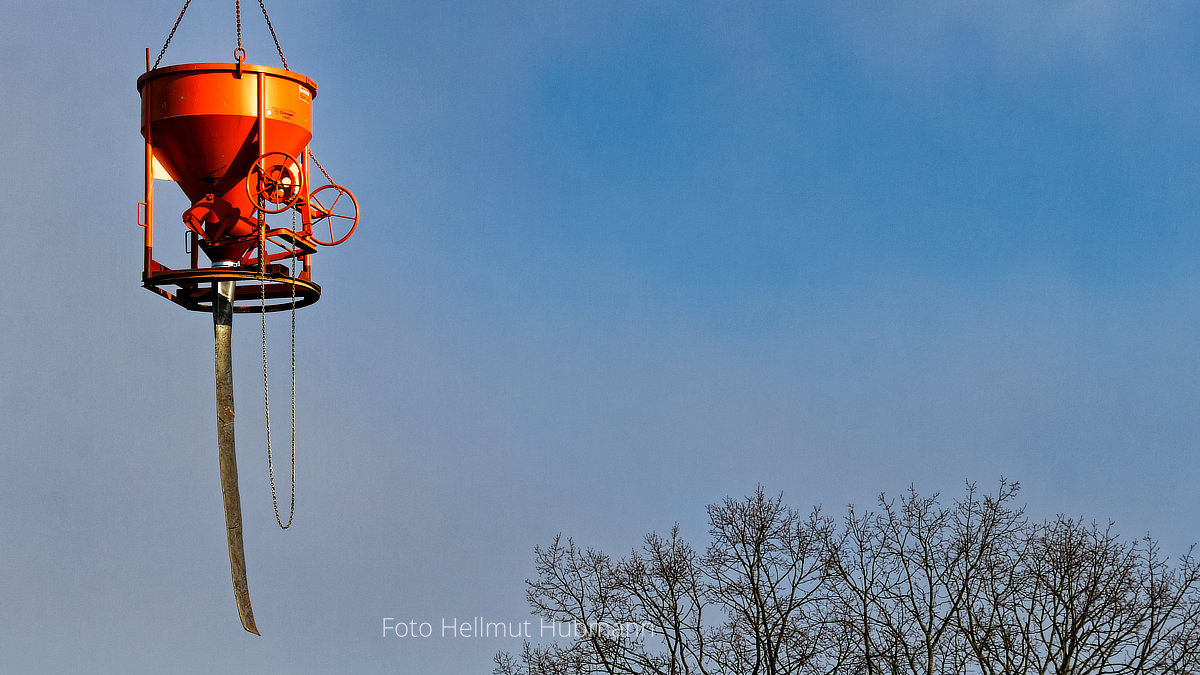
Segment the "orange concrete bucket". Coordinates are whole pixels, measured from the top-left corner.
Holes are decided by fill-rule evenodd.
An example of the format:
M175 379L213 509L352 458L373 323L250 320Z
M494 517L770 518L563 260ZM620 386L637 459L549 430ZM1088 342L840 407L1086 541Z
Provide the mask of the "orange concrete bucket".
M258 231L259 214L280 212L303 200L308 193L304 154L312 135L312 103L317 85L309 78L287 70L240 63L199 63L175 65L147 71L136 80L141 97L141 132L153 151L154 177L176 180L193 206L184 214L184 221L199 235L201 247L212 261L238 261L255 243L252 236Z

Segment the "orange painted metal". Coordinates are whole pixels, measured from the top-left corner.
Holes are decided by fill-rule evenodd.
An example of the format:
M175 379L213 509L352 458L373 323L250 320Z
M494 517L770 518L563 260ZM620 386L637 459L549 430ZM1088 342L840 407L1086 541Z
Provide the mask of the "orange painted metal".
M185 223L198 234L200 247L212 261L239 261L258 244L259 214L252 196L266 193L264 199L284 199L307 194L307 184L304 158L312 133L312 103L317 85L308 77L283 69L239 63L196 63L171 66L148 71L136 81L142 98L141 131L147 142L148 173L161 170L178 183L193 206L185 214ZM263 176L276 179L282 174L285 179L282 188L266 192ZM258 158L266 156L294 158L291 162L281 160L264 168L256 164ZM306 200L300 200L305 224L311 223ZM152 203L149 175L147 207Z
M235 280L234 312L275 311L316 303L322 290L312 281L311 256L319 246L340 243L352 234L358 222L358 202L346 188L332 183L313 190L309 183L310 163L319 166L307 148L312 136L312 106L317 86L310 78L287 70L244 63L240 52L238 62L180 64L146 71L136 82L141 96L141 131L145 140L145 201L139 202L138 224L144 228L144 287L190 310L210 311L213 305L212 283ZM171 269L154 259L154 185L156 178L177 182L190 204L181 216L187 232L191 260L188 269ZM271 227L269 216L292 211L291 227ZM329 232L328 237L314 237L314 225ZM213 263L211 267L200 266L200 251Z

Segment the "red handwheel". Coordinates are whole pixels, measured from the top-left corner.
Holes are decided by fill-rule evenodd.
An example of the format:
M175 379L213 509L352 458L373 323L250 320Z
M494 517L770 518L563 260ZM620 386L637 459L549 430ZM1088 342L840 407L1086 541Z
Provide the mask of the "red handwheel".
M247 193L255 207L263 213L272 214L281 212L295 205L302 193L301 169L296 160L286 153L280 152L268 152L257 159L246 180Z
M330 184L316 189L309 197L314 232L312 238L315 243L325 246L337 245L349 238L356 228L359 216L357 202L353 194L347 189L341 186ZM328 229L328 239L323 239L318 236L318 223L320 223L320 236L324 236L324 231ZM347 228L345 234L339 235L343 227Z

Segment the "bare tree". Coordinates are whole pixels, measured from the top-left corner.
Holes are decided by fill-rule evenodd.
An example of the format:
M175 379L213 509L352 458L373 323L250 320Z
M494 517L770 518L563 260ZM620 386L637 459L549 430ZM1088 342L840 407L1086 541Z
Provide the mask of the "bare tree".
M705 633L704 612L708 604L708 594L695 551L679 537L679 525L675 524L668 539L653 533L646 536L641 551L635 550L621 564L621 582L633 601L634 610L630 617L631 621L662 642L663 651L654 655L646 654L641 672L674 675L714 672L712 657Z
M1148 536L1129 544L1122 542L1109 525L1104 528L1060 516L1052 521L1024 528L1025 537L1011 539L1004 550L994 550L987 569L972 590L972 603L960 615L960 629L972 648L974 659L984 673L1195 673L1200 662L1198 582L1200 569L1190 551L1180 559L1179 567L1173 569L1161 556L1158 545Z
M557 536L549 547L535 549L535 578L528 581L527 596L534 613L546 620L581 627L567 639L496 655L494 672L503 675L653 674L658 675L750 675L1049 674L1180 675L1200 672L1200 564L1190 550L1173 565L1149 536L1126 543L1108 526L1062 517L1034 524L1014 502L1019 485L1002 480L995 494L983 495L969 482L963 496L948 506L911 488L897 500L880 495L876 512L859 513L852 505L839 522L815 509L803 516L760 488L746 499L726 499L708 508L710 542L701 556L680 536L678 524L665 536L651 533L626 558L616 559Z
M537 647L526 644L519 658L506 653L497 655L495 672L515 675L524 674L569 675L597 673L650 673L658 675L708 674L714 665L707 651L703 612L707 602L707 590L693 549L680 538L677 525L666 538L653 533L645 536L642 548L615 562L605 554L589 549L579 549L570 538L564 545L560 535L548 548L535 548L536 579L528 582L527 598L537 616L567 628L569 642Z
M958 605L954 619L955 628L962 636L973 665L984 675L1002 675L1034 672L1027 650L1018 649L1029 623L1011 616L1016 593L1033 590L1025 570L1033 542L1031 536L1033 528L1020 510L1012 511L1004 508L1004 499L985 498L984 512L992 515L980 519L980 523L994 523L990 528L998 536L976 538L978 566L975 573L966 580L964 601Z
M728 620L711 634L723 672L743 672L779 675L798 673L833 673L843 665L836 644L837 626L827 622L831 578L826 563L834 522L814 509L807 518L783 504L781 495L770 499L760 485L753 496L741 501L729 499L708 508L713 540L704 559L704 569L711 581L709 592Z
M1172 568L1161 555L1157 542L1147 535L1141 539L1137 554L1140 559L1136 569L1137 599L1135 603L1138 627L1124 672L1136 674L1161 673L1179 674L1200 672L1200 563L1194 556L1194 547L1181 557L1178 568Z
M581 549L568 537L565 547L559 536L548 548L535 548L536 581L529 582L527 597L536 614L551 622L568 626L569 633L574 639L563 648L556 644L532 652L543 672L568 674L599 673L631 673L640 672L632 667L639 645L621 632L614 633L600 628L623 624L631 612L629 597L621 585L621 576L608 555L591 549Z
M988 553L1014 532L1023 515L1009 506L1019 487L1002 480L997 496L980 497L974 484L968 484L965 497L948 507L941 506L938 496L922 497L912 488L896 502L881 494L878 501L881 512L858 515L851 505L830 562L838 577L840 618L859 639L855 664L864 673L962 673L970 657L969 645L957 627L958 614L969 602L971 584L984 573Z
M870 512L859 517L852 504L844 520L844 528L831 545L829 561L838 582L835 588L837 603L833 618L842 625L844 634L848 635L849 663L853 673L873 674L895 672L893 657L897 653L894 634L889 629L889 603L884 599L893 595L886 567L888 561L881 553L883 549L879 530L874 524L876 516Z

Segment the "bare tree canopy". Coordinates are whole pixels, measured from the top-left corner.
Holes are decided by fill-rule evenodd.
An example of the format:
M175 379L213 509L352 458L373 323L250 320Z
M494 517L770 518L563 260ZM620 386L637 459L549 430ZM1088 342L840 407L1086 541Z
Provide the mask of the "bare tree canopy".
M909 489L897 499L880 494L875 510L861 513L852 505L840 519L796 511L761 487L743 500L729 498L708 507L710 540L702 554L681 538L677 524L666 537L653 532L625 557L616 559L561 537L535 551L536 578L527 581L527 597L535 616L583 627L568 640L525 646L519 654L496 654L496 675L656 674L803 675L1057 674L1180 675L1200 672L1200 566L1190 549L1172 564L1150 536L1125 542L1107 525L1063 517L1036 523L1014 502L1020 486L1002 480L994 494L982 495L971 482L953 503Z

